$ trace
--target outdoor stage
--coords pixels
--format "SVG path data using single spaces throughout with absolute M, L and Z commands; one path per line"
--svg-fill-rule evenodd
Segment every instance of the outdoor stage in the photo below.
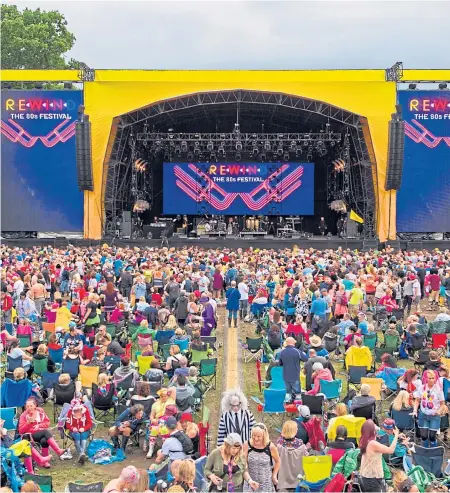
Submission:
M 341 239 L 335 236 L 331 238 L 315 236 L 307 239 L 303 238 L 296 239 L 274 238 L 185 238 L 173 237 L 169 239 L 169 246 L 178 249 L 189 247 L 196 247 L 208 249 L 225 248 L 235 250 L 239 248 L 246 249 L 251 248 L 280 250 L 296 246 L 301 249 L 312 248 L 320 250 L 340 248 L 354 250 L 360 250 L 372 248 L 383 248 L 385 244 L 377 243 L 368 243 L 361 239 Z M 104 238 L 100 240 L 74 239 L 69 239 L 62 237 L 51 239 L 27 239 L 1 240 L 4 245 L 28 248 L 35 246 L 61 248 L 70 245 L 77 247 L 88 247 L 106 244 L 121 247 L 149 247 L 156 248 L 161 246 L 161 239 L 140 239 L 136 240 Z M 450 249 L 450 240 L 401 241 L 397 242 L 388 242 L 387 244 L 403 250 L 414 249 L 426 249 L 430 251 L 436 248 L 443 250 Z

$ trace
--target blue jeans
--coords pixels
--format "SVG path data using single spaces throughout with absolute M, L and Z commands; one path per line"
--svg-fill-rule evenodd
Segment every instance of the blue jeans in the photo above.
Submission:
M 228 310 L 228 317 L 229 319 L 234 318 L 234 320 L 237 320 L 238 310 Z
M 285 381 L 286 389 L 286 393 L 290 395 L 294 395 L 299 394 L 301 390 L 300 385 L 300 380 L 297 380 L 293 381 Z
M 90 435 L 90 431 L 85 431 L 81 433 L 79 432 L 72 432 L 71 435 L 75 442 L 76 441 L 86 440 L 88 439 Z

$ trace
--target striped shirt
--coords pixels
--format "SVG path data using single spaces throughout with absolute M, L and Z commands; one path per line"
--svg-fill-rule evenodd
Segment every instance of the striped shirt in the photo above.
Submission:
M 228 434 L 233 433 L 240 435 L 243 443 L 250 439 L 250 432 L 255 423 L 254 415 L 248 410 L 241 410 L 237 413 L 230 411 L 224 412 L 221 416 L 219 424 L 217 445 L 221 446 Z

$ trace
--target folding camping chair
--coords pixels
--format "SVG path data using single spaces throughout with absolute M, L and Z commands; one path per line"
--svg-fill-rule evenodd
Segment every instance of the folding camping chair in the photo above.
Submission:
M 65 493 L 103 493 L 103 482 L 100 481 L 95 483 L 83 484 L 75 482 L 76 483 L 69 482 L 65 489 Z
M 174 344 L 178 346 L 180 350 L 180 352 L 184 352 L 188 351 L 189 347 L 189 340 L 187 339 L 183 340 L 176 340 L 175 339 Z
M 138 346 L 141 350 L 144 348 L 145 348 L 150 345 L 153 346 L 153 339 L 151 335 L 152 334 L 139 334 L 137 338 L 137 342 Z
M 203 351 L 191 348 L 190 357 L 190 364 L 193 365 L 199 365 L 201 360 L 203 359 L 207 359 L 208 357 L 208 350 Z
M 211 358 L 209 359 L 201 360 L 199 367 L 199 377 L 207 386 L 209 391 L 210 388 L 216 389 L 216 380 L 217 362 L 217 358 Z
M 366 377 L 367 373 L 367 367 L 365 366 L 349 366 L 347 370 L 348 372 L 348 382 L 349 386 L 350 384 L 357 388 L 360 388 L 361 384 L 361 378 Z
M 55 384 L 57 384 L 59 380 L 61 373 L 53 373 L 46 371 L 41 374 L 42 382 L 42 388 L 44 389 L 48 389 L 53 390 Z
M 383 379 L 386 387 L 390 394 L 385 394 L 386 400 L 394 398 L 398 394 L 399 390 L 398 383 L 398 379 L 403 376 L 406 370 L 403 368 L 392 368 L 386 367 L 383 371 L 378 374 L 379 378 Z
M 431 349 L 427 348 L 419 351 L 418 352 L 414 359 L 414 365 L 416 369 L 416 370 L 420 371 L 420 367 L 424 366 L 430 359 L 429 352 L 430 354 Z
M 48 348 L 49 358 L 53 360 L 53 362 L 57 365 L 62 365 L 64 352 L 64 348 L 56 349 L 54 349 Z
M 396 427 L 413 441 L 415 437 L 415 419 L 410 410 L 403 410 L 397 411 L 393 408 L 391 411 L 391 418 L 395 421 Z
M 158 353 L 160 348 L 160 347 L 166 344 L 170 344 L 170 340 L 175 333 L 174 330 L 158 330 L 156 333 L 155 338 L 156 343 L 157 341 L 158 347 Z
M 447 352 L 447 334 L 445 333 L 433 333 L 432 336 L 432 346 L 431 344 L 432 349 L 436 350 L 440 357 L 445 356 Z
M 137 358 L 138 371 L 140 375 L 145 375 L 145 374 L 150 368 L 151 364 L 155 357 L 153 355 L 151 356 L 146 356 L 138 355 Z
M 253 360 L 260 359 L 263 351 L 262 347 L 263 337 L 256 338 L 252 338 L 246 337 L 246 343 L 242 345 L 244 362 L 247 363 Z
M 265 384 L 270 384 L 268 388 L 274 390 L 286 390 L 286 386 L 283 377 L 283 367 L 279 366 L 275 366 L 271 368 L 270 372 L 271 380 L 263 381 L 261 382 Z
M 0 419 L 4 421 L 3 428 L 8 432 L 6 433 L 12 432 L 12 434 L 15 434 L 18 422 L 17 415 L 17 407 L 5 407 L 0 409 Z M 10 437 L 13 438 L 15 437 Z
M 93 383 L 92 388 L 92 403 L 96 420 L 100 422 L 104 422 L 106 427 L 109 417 L 114 422 L 116 418 L 117 408 L 116 403 L 114 400 L 115 386 L 111 383 L 108 393 L 100 395 L 98 392 L 98 387 L 96 383 Z
M 172 345 L 170 344 L 164 344 L 160 346 L 158 344 L 158 353 L 160 354 L 163 361 L 167 361 L 167 360 L 170 356 L 170 349 Z
M 47 339 L 48 339 L 49 335 L 53 333 L 56 333 L 56 328 L 55 323 L 42 322 L 42 328 L 44 332 Z
M 21 356 L 14 358 L 9 355 L 7 355 L 7 367 L 6 371 L 11 372 L 11 373 L 17 368 L 22 368 L 23 366 L 23 360 Z
M 310 410 L 310 415 L 316 415 L 323 416 L 324 410 L 324 401 L 325 397 L 322 395 L 312 395 L 302 394 L 301 399 L 302 405 L 307 406 Z
M 95 356 L 95 354 L 100 347 L 101 346 L 88 347 L 90 346 L 84 345 L 83 348 L 83 358 L 89 360 L 89 361 L 93 359 Z
M 366 384 L 370 386 L 370 390 L 369 395 L 375 398 L 376 402 L 376 412 L 380 413 L 382 405 L 382 393 L 383 379 L 379 378 L 370 377 L 361 377 L 361 384 Z
M 19 347 L 23 349 L 28 347 L 31 346 L 31 336 L 29 335 L 17 335 L 17 339 L 19 340 Z
M 367 346 L 372 352 L 375 348 L 377 343 L 377 334 L 375 333 L 371 334 L 367 334 L 363 336 L 364 347 L 365 346 Z
M 108 372 L 112 375 L 116 369 L 120 367 L 121 361 L 121 360 L 120 356 L 108 355 L 109 356 L 105 356 L 104 361 L 106 365 L 110 366 Z
M 325 484 L 327 483 L 330 478 L 333 465 L 332 462 L 332 457 L 329 455 L 324 455 L 320 456 L 302 456 L 303 477 L 300 481 L 297 487 L 298 491 L 306 491 L 317 492 L 324 491 Z
M 43 372 L 47 371 L 48 362 L 48 358 L 36 359 L 34 356 L 33 361 L 33 373 L 38 376 L 41 376 Z
M 362 426 L 366 420 L 364 417 L 357 417 L 349 415 L 344 416 L 338 416 L 334 421 L 332 426 L 328 428 L 327 433 L 328 441 L 334 441 L 336 437 L 336 431 L 337 427 L 341 425 L 346 427 L 347 431 L 347 438 L 352 440 L 356 447 L 361 435 L 361 430 Z
M 284 406 L 286 393 L 284 389 L 264 389 L 263 394 L 263 403 L 257 396 L 252 396 L 251 399 L 258 405 L 258 409 L 262 414 L 262 422 L 264 422 L 264 418 L 266 417 L 272 422 L 271 426 L 275 428 L 276 424 L 275 421 L 282 417 L 281 422 L 286 413 L 285 407 Z
M 36 483 L 40 488 L 40 490 L 44 493 L 51 493 L 54 491 L 53 486 L 52 480 L 52 476 L 48 475 L 35 475 L 27 473 L 25 473 L 23 477 L 24 481 L 32 481 Z
M 394 335 L 389 334 L 385 334 L 384 337 L 384 345 L 381 347 L 386 349 L 387 350 L 393 350 L 394 352 L 398 352 L 401 341 L 400 337 L 398 334 Z
M 325 405 L 326 411 L 330 410 L 339 402 L 342 389 L 342 379 L 337 379 L 332 381 L 320 380 L 320 393 L 324 395 L 326 399 Z
M 65 358 L 64 360 L 63 358 L 62 369 L 62 373 L 68 373 L 70 376 L 72 380 L 74 380 L 78 378 L 79 372 L 80 362 L 79 358 L 75 359 Z
M 423 447 L 416 444 L 412 453 L 412 461 L 414 465 L 418 465 L 423 467 L 425 471 L 430 472 L 437 478 L 441 478 L 443 475 L 442 471 L 444 459 L 445 448 L 441 446 L 436 447 L 428 448 Z
M 216 350 L 217 340 L 216 336 L 201 336 L 201 341 L 207 344 L 208 344 L 210 349 Z
M 113 324 L 107 324 L 106 326 L 106 330 L 109 335 L 110 335 L 112 340 L 116 337 L 116 326 Z
M 93 389 L 93 384 L 97 384 L 100 367 L 96 366 L 92 366 L 80 365 L 79 370 L 79 374 L 81 382 L 83 388 L 88 389 Z

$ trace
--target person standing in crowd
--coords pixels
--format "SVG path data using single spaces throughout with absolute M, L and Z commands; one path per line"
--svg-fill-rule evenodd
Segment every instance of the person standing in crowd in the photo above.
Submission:
M 255 423 L 252 412 L 248 408 L 248 399 L 240 389 L 231 389 L 224 393 L 221 403 L 221 413 L 218 430 L 217 446 L 223 445 L 225 438 L 231 433 L 237 433 L 241 438 L 242 442 L 247 441 L 250 436 L 250 432 Z
M 228 327 L 232 327 L 232 319 L 234 322 L 234 327 L 237 328 L 237 318 L 239 309 L 240 297 L 240 293 L 236 286 L 236 281 L 230 281 L 230 287 L 227 289 L 226 294 L 227 302 L 226 306 L 228 313 Z
M 301 361 L 307 361 L 308 358 L 296 348 L 296 340 L 292 337 L 288 337 L 285 342 L 285 348 L 280 352 L 279 362 L 283 369 L 283 378 L 286 388 L 286 393 L 290 395 L 293 401 L 298 393 L 300 395 L 300 369 Z

